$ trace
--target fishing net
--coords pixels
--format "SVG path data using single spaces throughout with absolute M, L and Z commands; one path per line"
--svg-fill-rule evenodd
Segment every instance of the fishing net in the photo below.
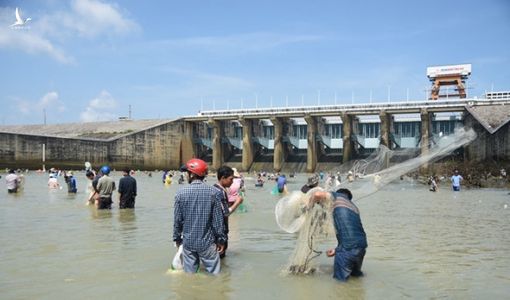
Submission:
M 316 204 L 310 207 L 309 202 L 313 193 L 324 189 L 314 188 L 306 193 L 294 192 L 280 199 L 275 208 L 276 221 L 282 230 L 291 233 L 299 232 L 295 249 L 290 258 L 286 272 L 292 274 L 304 274 L 313 273 L 316 269 L 313 263 L 313 259 L 322 253 L 316 249 L 317 243 L 334 232 L 330 208 L 327 204 Z M 427 163 L 433 162 L 453 152 L 458 148 L 468 144 L 476 138 L 476 134 L 472 129 L 468 130 L 459 127 L 454 134 L 433 141 L 428 151 L 416 157 L 386 168 L 389 160 L 395 152 L 384 147 L 380 148 L 373 156 L 366 160 L 355 164 L 355 171 L 362 175 L 354 182 L 348 184 L 356 202 L 376 192 L 384 186 L 405 174 L 414 170 Z M 338 187 L 346 185 L 344 181 Z M 325 201 L 325 203 L 331 203 L 331 201 Z
M 444 136 L 432 141 L 432 145 L 427 152 L 416 157 L 366 175 L 360 180 L 361 185 L 352 188 L 351 190 L 353 194 L 358 201 L 376 192 L 384 186 L 397 179 L 401 176 L 414 170 L 425 164 L 436 161 L 446 156 L 459 148 L 472 142 L 476 138 L 476 134 L 473 129 L 467 130 L 458 127 L 452 135 Z M 393 156 L 396 151 L 393 151 Z
M 305 219 L 304 210 L 306 205 L 305 196 L 306 195 L 299 191 L 294 191 L 289 194 L 278 201 L 276 205 L 275 210 L 276 221 L 280 228 L 289 233 L 293 233 L 298 231 L 304 223 Z
M 290 257 L 286 271 L 293 274 L 306 274 L 315 272 L 316 268 L 313 259 L 319 256 L 323 252 L 316 250 L 316 245 L 335 233 L 332 223 L 330 209 L 331 201 L 324 201 L 324 204 L 309 205 L 312 195 L 317 191 L 325 191 L 321 188 L 317 187 L 310 190 L 305 194 L 298 192 L 294 192 L 282 198 L 278 203 L 275 209 L 276 220 L 279 226 L 286 231 L 290 233 L 299 231 L 296 248 Z
M 356 160 L 353 165 L 351 170 L 355 176 L 362 176 L 379 171 L 384 168 L 387 162 L 393 156 L 393 151 L 389 150 L 386 146 L 380 145 L 368 158 L 360 160 Z

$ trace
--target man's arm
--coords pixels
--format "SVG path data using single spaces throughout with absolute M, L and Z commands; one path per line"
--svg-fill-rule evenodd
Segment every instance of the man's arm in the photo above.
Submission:
M 233 213 L 243 201 L 245 199 L 240 195 L 239 194 L 236 200 L 233 205 L 228 208 L 229 214 Z
M 227 237 L 225 231 L 225 223 L 221 206 L 221 193 L 216 193 L 212 196 L 215 198 L 213 202 L 212 219 L 212 227 L 216 242 L 218 252 L 222 252 L 227 241 Z
M 174 216 L 173 237 L 173 241 L 175 242 L 177 247 L 181 245 L 182 243 L 182 239 L 183 221 L 181 203 L 179 194 L 178 196 L 177 194 L 175 198 L 174 209 Z
M 96 190 L 98 192 L 98 194 L 101 189 L 102 185 L 102 181 L 100 179 L 97 181 Z

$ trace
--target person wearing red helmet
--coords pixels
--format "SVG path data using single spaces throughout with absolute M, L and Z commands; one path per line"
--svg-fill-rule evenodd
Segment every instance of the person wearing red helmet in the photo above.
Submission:
M 182 172 L 187 172 L 189 185 L 182 188 L 176 193 L 174 207 L 174 215 L 173 240 L 177 247 L 183 245 L 183 267 L 185 272 L 190 273 L 197 273 L 201 261 L 207 273 L 218 274 L 220 271 L 220 260 L 219 253 L 223 252 L 227 239 L 225 232 L 224 216 L 221 203 L 223 195 L 216 189 L 204 183 L 204 179 L 208 171 L 207 163 L 200 159 L 195 158 L 188 161 L 181 169 Z

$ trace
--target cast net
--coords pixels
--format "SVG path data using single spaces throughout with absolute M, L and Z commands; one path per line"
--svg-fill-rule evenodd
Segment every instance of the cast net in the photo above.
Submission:
M 322 204 L 310 205 L 310 200 L 313 194 L 317 191 L 325 191 L 321 188 L 317 187 L 310 190 L 305 194 L 295 191 L 278 202 L 276 210 L 275 210 L 279 226 L 288 232 L 295 232 L 299 230 L 296 247 L 289 260 L 289 263 L 286 269 L 288 273 L 297 274 L 304 274 L 313 273 L 316 269 L 313 259 L 319 256 L 322 252 L 316 249 L 317 243 L 326 239 L 334 233 L 333 223 L 331 219 L 330 207 L 331 201 L 325 201 Z
M 308 204 L 314 192 L 323 189 L 315 187 L 306 194 L 299 192 L 293 192 L 279 200 L 275 208 L 276 221 L 281 229 L 292 234 L 299 231 L 296 246 L 285 272 L 292 274 L 305 274 L 314 272 L 316 268 L 313 259 L 322 254 L 317 249 L 317 243 L 329 236 L 334 235 L 334 231 L 331 218 L 330 208 L 326 204 L 309 206 Z M 376 192 L 383 187 L 401 176 L 418 168 L 423 165 L 437 160 L 451 153 L 460 147 L 468 144 L 476 138 L 476 134 L 472 129 L 468 130 L 459 127 L 452 135 L 444 136 L 432 142 L 428 151 L 418 156 L 386 168 L 391 157 L 396 151 L 382 147 L 367 160 L 353 164 L 355 172 L 359 174 L 358 178 L 352 183 L 347 183 L 356 201 L 364 198 Z M 344 180 L 338 187 L 347 185 Z

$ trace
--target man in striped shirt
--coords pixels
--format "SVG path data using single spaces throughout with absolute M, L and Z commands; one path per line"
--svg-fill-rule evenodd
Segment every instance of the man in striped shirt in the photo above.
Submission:
M 187 172 L 189 185 L 185 186 L 176 193 L 174 207 L 174 224 L 173 239 L 177 247 L 183 244 L 183 267 L 185 272 L 190 273 L 197 273 L 201 261 L 207 273 L 218 274 L 220 271 L 220 260 L 219 253 L 223 252 L 227 239 L 225 232 L 224 216 L 221 203 L 223 196 L 218 190 L 202 182 L 207 174 L 207 165 L 203 160 L 197 159 L 191 159 L 180 170 Z
M 349 189 L 342 188 L 332 193 L 320 191 L 314 193 L 311 200 L 314 202 L 332 201 L 332 208 L 333 220 L 338 244 L 336 248 L 328 250 L 326 254 L 330 257 L 334 257 L 334 278 L 340 281 L 345 281 L 351 276 L 359 277 L 363 275 L 361 268 L 366 251 L 367 245 L 367 238 L 361 222 L 359 210 L 356 205 L 352 202 L 352 194 Z
M 237 208 L 243 201 L 243 197 L 238 197 L 234 203 L 229 207 L 227 189 L 232 185 L 234 178 L 234 171 L 232 167 L 226 166 L 221 166 L 217 171 L 217 176 L 218 182 L 212 186 L 215 188 L 221 193 L 222 197 L 222 207 L 224 218 L 225 229 L 225 233 L 228 237 L 229 228 L 228 227 L 228 218 Z M 224 252 L 220 252 L 220 258 L 224 258 L 228 247 L 228 240 L 223 251 Z

